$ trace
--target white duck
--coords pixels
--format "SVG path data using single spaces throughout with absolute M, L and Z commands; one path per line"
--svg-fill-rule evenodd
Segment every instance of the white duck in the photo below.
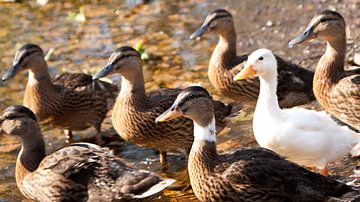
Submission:
M 280 109 L 276 93 L 277 85 L 277 62 L 272 52 L 267 49 L 260 49 L 253 52 L 249 57 L 243 70 L 234 77 L 234 80 L 239 80 L 247 78 L 255 74 L 259 76 L 260 82 L 260 92 L 254 115 L 253 124 L 253 129 L 256 140 L 261 147 L 265 147 L 285 156 L 289 159 L 303 165 L 313 167 L 317 167 L 322 175 L 328 175 L 327 164 L 342 158 L 350 152 L 354 156 L 360 155 L 360 135 L 346 127 L 338 125 L 329 115 L 324 112 L 320 112 L 301 108 Z

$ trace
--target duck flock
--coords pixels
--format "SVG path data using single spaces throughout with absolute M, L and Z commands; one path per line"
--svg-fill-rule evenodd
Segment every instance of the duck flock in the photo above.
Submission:
M 191 187 L 199 201 L 300 201 L 324 201 L 336 199 L 343 201 L 360 201 L 360 193 L 357 187 L 336 180 L 329 176 L 328 165 L 350 155 L 354 157 L 360 156 L 360 69 L 344 70 L 346 47 L 346 22 L 339 12 L 324 10 L 313 17 L 305 30 L 288 42 L 291 47 L 315 39 L 326 41 L 326 49 L 313 72 L 285 60 L 264 48 L 256 50 L 250 54 L 236 55 L 236 35 L 232 13 L 222 9 L 217 9 L 208 14 L 201 27 L 191 35 L 190 40 L 211 33 L 218 33 L 219 41 L 211 56 L 208 69 L 209 79 L 214 88 L 235 102 L 227 104 L 213 98 L 205 88 L 195 85 L 184 88 L 164 88 L 146 92 L 140 53 L 130 46 L 124 46 L 115 50 L 102 70 L 95 75 L 68 72 L 51 79 L 43 51 L 37 44 L 25 44 L 17 50 L 11 67 L 2 77 L 3 81 L 10 80 L 22 71 L 28 71 L 28 78 L 22 106 L 10 106 L 3 111 L 0 117 L 0 133 L 21 139 L 22 146 L 17 158 L 15 175 L 18 188 L 26 198 L 39 201 L 108 201 L 149 200 L 174 183 L 175 179 L 166 179 L 150 171 L 136 169 L 126 165 L 120 157 L 114 155 L 108 148 L 102 147 L 101 124 L 108 111 L 112 109 L 112 124 L 116 131 L 124 140 L 142 147 L 148 147 L 159 151 L 161 165 L 167 167 L 167 152 L 176 152 L 184 154 Z M 216 149 L 216 134 L 224 128 L 231 118 L 239 115 L 244 106 L 255 106 L 253 121 L 253 132 L 259 147 L 237 148 L 231 153 L 219 154 Z M 81 142 L 70 144 L 50 154 L 45 154 L 45 145 L 40 125 L 47 125 L 65 130 L 69 140 L 72 141 L 72 132 L 92 127 L 96 130 L 96 144 Z M 116 73 L 122 75 L 121 88 L 99 79 Z M 315 111 L 296 106 L 315 101 L 326 111 Z M 316 168 L 314 173 L 307 168 Z

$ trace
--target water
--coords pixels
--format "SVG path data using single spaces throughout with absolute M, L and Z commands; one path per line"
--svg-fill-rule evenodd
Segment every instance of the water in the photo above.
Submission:
M 102 0 L 83 0 L 81 1 L 52 1 L 43 7 L 37 6 L 34 2 L 12 3 L 0 3 L 0 74 L 2 75 L 12 62 L 16 48 L 25 43 L 37 43 L 47 52 L 51 47 L 54 51 L 48 62 L 52 75 L 63 72 L 83 72 L 93 74 L 103 67 L 112 51 L 123 45 L 135 46 L 140 41 L 151 58 L 144 65 L 146 88 L 150 90 L 162 87 L 185 87 L 193 83 L 199 83 L 208 89 L 216 99 L 228 100 L 219 95 L 209 83 L 207 77 L 207 65 L 212 51 L 217 41 L 217 36 L 211 35 L 193 41 L 189 40 L 189 35 L 200 26 L 207 13 L 216 8 L 227 8 L 235 17 L 239 53 L 248 52 L 261 47 L 269 48 L 282 56 L 312 69 L 323 51 L 323 45 L 318 42 L 305 46 L 300 46 L 290 49 L 287 46 L 288 41 L 305 27 L 316 11 L 325 8 L 337 8 L 347 20 L 354 43 L 349 43 L 349 53 L 360 37 L 359 27 L 360 21 L 359 5 L 353 0 L 345 0 L 340 3 L 333 1 L 268 0 L 218 1 L 197 0 L 193 1 L 150 1 L 144 5 L 141 0 Z M 115 138 L 108 146 L 115 150 L 115 153 L 128 161 L 130 165 L 160 173 L 165 177 L 172 177 L 180 180 L 184 178 L 186 165 L 182 156 L 174 154 L 169 157 L 170 169 L 166 172 L 162 172 L 157 155 L 153 150 L 132 145 Z M 19 201 L 24 199 L 16 187 L 14 173 L 16 156 L 19 150 L 19 143 L 11 138 L 0 137 L 0 201 Z M 218 136 L 218 146 L 221 151 L 242 146 L 252 146 L 256 145 L 251 129 L 251 115 L 234 121 L 227 130 Z M 22 98 L 27 79 L 27 73 L 21 73 L 8 82 L 0 82 L 0 111 L 9 105 L 22 103 Z M 44 129 L 48 152 L 66 145 L 64 137 L 60 130 Z M 191 191 L 170 190 L 166 192 L 155 201 L 182 201 L 197 200 Z M 355 165 L 360 165 L 354 160 L 345 159 L 333 166 L 333 173 L 344 176 L 350 175 Z M 95 132 L 92 129 L 75 133 L 77 139 L 93 136 Z M 108 133 L 114 134 L 108 117 L 103 125 Z M 77 15 L 82 9 L 86 17 L 84 23 L 81 15 Z

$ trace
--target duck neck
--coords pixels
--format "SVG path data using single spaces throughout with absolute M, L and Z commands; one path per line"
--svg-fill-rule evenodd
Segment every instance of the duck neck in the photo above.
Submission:
M 222 68 L 229 69 L 232 67 L 231 63 L 234 58 L 236 58 L 237 53 L 236 50 L 236 34 L 234 26 L 230 27 L 230 28 L 219 33 L 219 40 L 217 45 L 211 57 L 210 64 L 213 64 L 218 67 Z
M 43 86 L 45 87 L 52 86 L 50 75 L 48 72 L 48 67 L 45 60 L 39 60 L 37 63 L 37 65 L 29 70 L 29 73 L 28 86 Z
M 325 53 L 321 58 L 318 63 L 315 71 L 314 80 L 314 84 L 318 83 L 315 81 L 326 81 L 325 83 L 331 84 L 335 84 L 341 79 L 344 72 L 344 64 L 346 48 L 346 40 L 345 33 L 342 35 L 340 35 L 331 39 L 327 41 L 327 45 Z
M 202 124 L 194 121 L 194 142 L 190 152 L 188 165 L 190 170 L 194 173 L 208 173 L 212 172 L 214 168 L 214 164 L 217 159 L 216 140 L 216 136 L 215 118 L 211 117 L 210 121 L 206 124 Z
M 22 147 L 18 157 L 17 168 L 17 169 L 21 169 L 21 167 L 24 171 L 31 172 L 35 171 L 45 156 L 45 143 L 39 127 L 40 126 L 37 126 L 27 135 L 22 136 L 21 143 L 22 141 Z
M 276 72 L 274 73 L 270 72 L 266 74 L 259 77 L 260 83 L 260 91 L 255 111 L 255 113 L 266 113 L 272 116 L 278 116 L 281 114 L 281 110 L 278 103 L 278 98 L 276 93 L 277 89 L 277 74 Z
M 133 105 L 137 105 L 143 103 L 146 101 L 146 97 L 144 80 L 142 68 L 140 65 L 139 67 L 134 67 L 134 69 L 133 70 L 136 68 L 136 71 L 127 72 L 127 73 L 122 74 L 123 78 L 122 79 L 121 89 L 120 91 L 119 98 L 128 102 L 130 102 L 129 104 Z

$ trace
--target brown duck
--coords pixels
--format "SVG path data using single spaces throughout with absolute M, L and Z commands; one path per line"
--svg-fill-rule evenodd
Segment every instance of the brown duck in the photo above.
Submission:
M 41 124 L 49 125 L 68 130 L 68 134 L 71 138 L 72 134 L 71 130 L 82 130 L 91 126 L 95 128 L 97 132 L 96 137 L 97 142 L 101 144 L 101 124 L 107 112 L 112 106 L 115 100 L 116 95 L 118 91 L 116 86 L 102 81 L 93 81 L 91 75 L 76 73 L 72 74 L 68 73 L 63 74 L 53 79 L 50 77 L 47 64 L 45 60 L 43 51 L 39 46 L 32 44 L 26 44 L 17 51 L 11 68 L 3 75 L 2 80 L 4 81 L 13 77 L 18 73 L 25 70 L 29 70 L 29 76 L 25 91 L 23 104 L 32 110 Z
M 69 145 L 49 155 L 45 156 L 45 143 L 34 113 L 26 107 L 20 106 L 13 106 L 6 108 L 0 117 L 0 132 L 19 138 L 21 140 L 22 146 L 16 164 L 16 183 L 21 192 L 26 198 L 39 201 L 107 201 L 137 199 L 146 198 L 155 195 L 174 182 L 172 179 L 163 179 L 154 173 L 143 170 L 139 170 L 129 167 L 119 158 L 112 154 L 111 150 L 92 144 L 84 143 L 80 143 Z
M 125 46 L 116 50 L 111 56 L 106 67 L 94 76 L 94 80 L 113 73 L 120 73 L 122 76 L 122 86 L 114 107 L 112 115 L 113 126 L 121 137 L 127 141 L 141 146 L 153 148 L 160 151 L 160 159 L 161 163 L 166 163 L 166 151 L 176 151 L 187 155 L 190 150 L 193 139 L 192 133 L 193 129 L 191 120 L 185 118 L 179 119 L 166 123 L 156 124 L 154 119 L 172 104 L 181 89 L 160 89 L 146 93 L 145 88 L 143 75 L 142 62 L 139 54 L 135 49 Z M 216 118 L 218 122 L 217 127 L 219 132 L 225 127 L 228 117 L 236 114 L 240 110 L 238 106 L 224 104 L 218 101 L 214 101 Z
M 195 194 L 200 201 L 208 202 L 211 201 L 246 201 L 250 202 L 259 201 L 284 201 L 302 202 L 307 201 L 312 202 L 319 201 L 323 201 L 331 197 L 339 197 L 352 190 L 349 186 L 332 179 L 309 171 L 296 164 L 286 160 L 282 157 L 271 151 L 264 148 L 243 148 L 230 153 L 219 155 L 216 149 L 216 143 L 214 110 L 212 98 L 204 88 L 194 86 L 183 90 L 178 96 L 172 106 L 165 112 L 156 119 L 160 122 L 172 120 L 178 117 L 183 116 L 193 120 L 194 124 L 194 140 L 188 161 L 188 169 L 191 185 Z
M 292 40 L 289 44 L 291 46 L 302 43 L 315 38 L 326 41 L 327 43 L 326 51 L 319 61 L 316 68 L 313 84 L 313 90 L 316 97 L 322 107 L 328 112 L 345 123 L 360 131 L 360 68 L 349 70 L 344 70 L 344 63 L 346 51 L 346 30 L 345 21 L 341 15 L 335 11 L 325 10 L 314 17 L 309 24 L 305 31 Z
M 213 32 L 219 34 L 219 40 L 217 45 L 212 54 L 209 65 L 208 72 L 209 79 L 213 86 L 224 95 L 234 100 L 241 101 L 250 106 L 255 106 L 258 97 L 260 85 L 259 83 L 259 79 L 254 77 L 241 81 L 235 81 L 232 79 L 243 67 L 242 63 L 247 59 L 248 54 L 237 56 L 236 35 L 233 17 L 228 11 L 221 9 L 217 9 L 210 13 L 205 20 L 201 27 L 190 36 L 190 39 L 194 39 L 208 33 Z M 282 59 L 278 56 L 276 56 L 279 67 L 278 74 L 278 84 L 277 93 L 280 107 L 287 108 L 308 103 L 314 100 L 315 98 L 312 91 L 312 81 L 314 73 Z

